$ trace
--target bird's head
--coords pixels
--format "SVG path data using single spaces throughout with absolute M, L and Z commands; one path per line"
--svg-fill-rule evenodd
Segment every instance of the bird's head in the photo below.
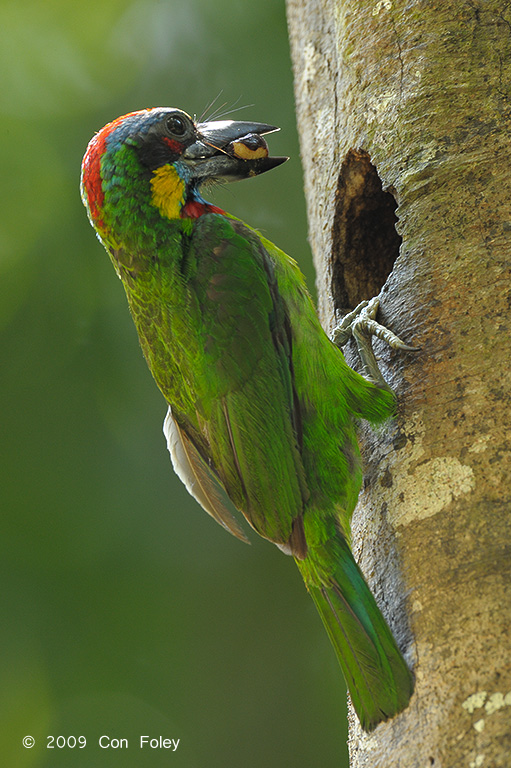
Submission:
M 108 124 L 96 134 L 90 142 L 83 160 L 81 185 L 82 197 L 92 223 L 100 235 L 109 239 L 121 236 L 124 229 L 148 226 L 148 215 L 174 219 L 194 218 L 205 213 L 219 211 L 201 198 L 200 187 L 206 182 L 216 180 L 232 181 L 258 175 L 284 162 L 286 157 L 270 157 L 263 135 L 279 130 L 275 126 L 259 123 L 226 120 L 197 123 L 184 111 L 171 108 L 154 108 L 128 114 Z

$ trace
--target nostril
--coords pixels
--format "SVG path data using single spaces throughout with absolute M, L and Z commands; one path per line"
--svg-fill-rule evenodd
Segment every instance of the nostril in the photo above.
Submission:
M 392 270 L 402 239 L 396 229 L 397 218 L 396 213 L 397 203 L 390 191 L 383 190 L 381 179 L 367 152 L 360 150 L 349 150 L 342 165 L 338 183 L 336 209 L 334 221 L 332 281 L 332 293 L 336 310 L 342 314 L 356 306 L 360 301 L 377 296 Z

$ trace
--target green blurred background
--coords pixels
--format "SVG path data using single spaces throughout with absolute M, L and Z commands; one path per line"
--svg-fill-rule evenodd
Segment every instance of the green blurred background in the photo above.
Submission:
M 250 106 L 234 116 L 279 124 L 282 133 L 270 137 L 271 152 L 291 155 L 291 161 L 269 175 L 216 191 L 213 201 L 257 227 L 298 260 L 312 285 L 284 3 L 273 0 L 187 0 L 89 0 L 84 4 L 56 0 L 3 2 L 0 7 L 1 201 L 0 267 L 1 421 L 0 762 L 10 768 L 76 766 L 181 766 L 185 768 L 345 766 L 345 699 L 342 678 L 326 636 L 292 561 L 253 534 L 251 548 L 232 538 L 202 512 L 172 473 L 161 429 L 166 408 L 142 358 L 121 285 L 88 222 L 78 194 L 80 159 L 92 134 L 117 115 L 148 106 L 173 105 L 200 115 L 210 102 Z M 48 734 L 87 736 L 86 749 L 46 749 Z M 181 739 L 177 752 L 137 747 L 141 734 Z M 99 749 L 100 735 L 129 738 L 129 749 Z M 33 749 L 23 749 L 22 738 L 30 733 L 36 740 Z

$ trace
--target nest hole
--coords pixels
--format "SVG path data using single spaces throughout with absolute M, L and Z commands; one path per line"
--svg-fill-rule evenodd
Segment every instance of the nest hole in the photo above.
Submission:
M 384 190 L 379 175 L 368 154 L 360 150 L 349 150 L 342 165 L 338 184 L 336 209 L 334 223 L 332 290 L 336 310 L 342 314 L 352 309 L 361 301 L 378 295 L 391 272 L 399 251 L 402 239 L 396 229 L 397 218 L 396 213 L 397 203 L 390 190 Z

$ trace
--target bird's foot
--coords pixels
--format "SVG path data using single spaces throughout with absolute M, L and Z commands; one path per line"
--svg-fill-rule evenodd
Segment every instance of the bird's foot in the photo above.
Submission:
M 340 324 L 332 331 L 331 339 L 337 346 L 341 347 L 346 344 L 350 337 L 354 337 L 363 367 L 365 376 L 378 386 L 389 389 L 379 369 L 377 361 L 372 345 L 371 337 L 375 336 L 386 342 L 391 348 L 406 351 L 417 351 L 418 348 L 407 345 L 394 333 L 379 323 L 375 319 L 379 306 L 379 299 L 375 297 L 369 301 L 363 301 L 351 312 L 346 315 Z

